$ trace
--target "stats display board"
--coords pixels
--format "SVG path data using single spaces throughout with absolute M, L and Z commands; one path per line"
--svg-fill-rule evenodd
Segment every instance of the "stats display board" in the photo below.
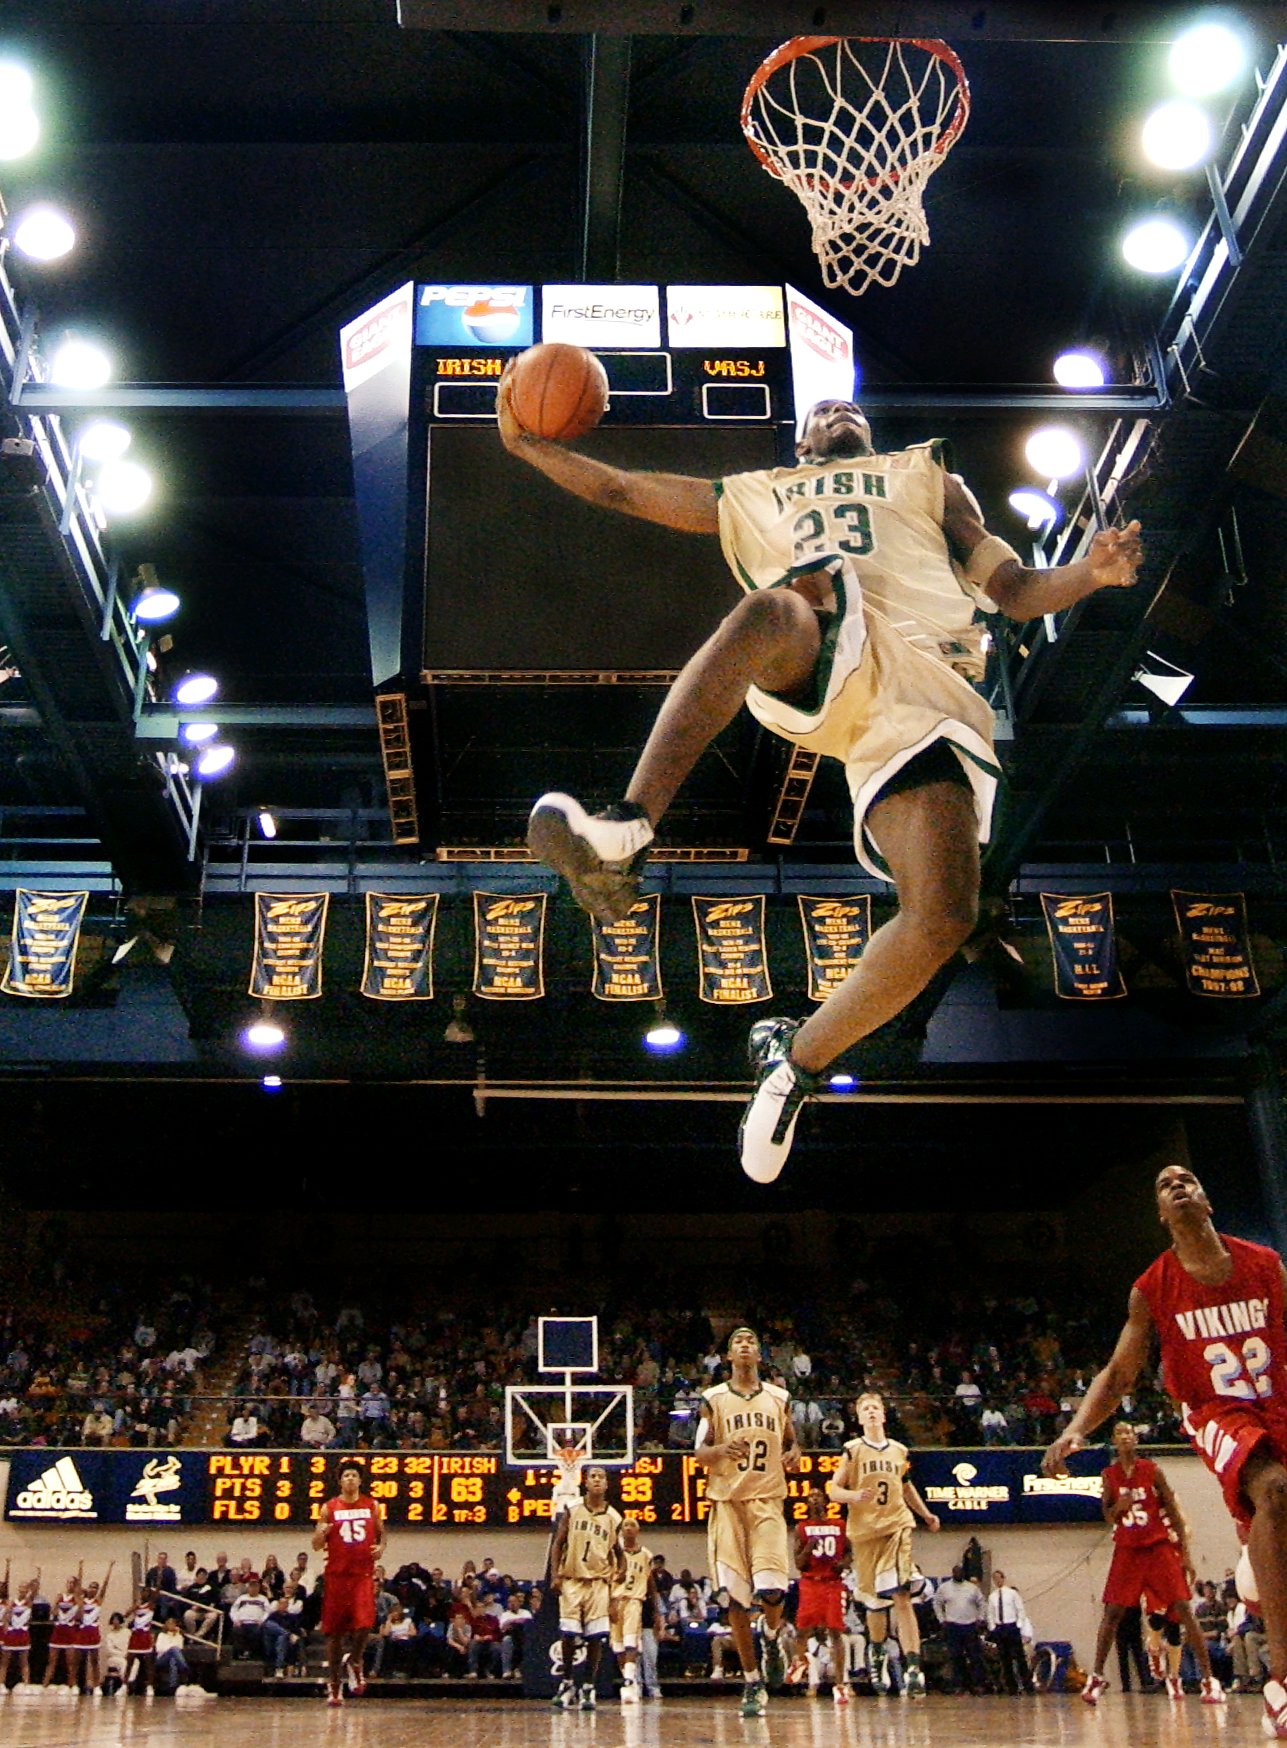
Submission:
M 39 1448 L 11 1452 L 5 1518 L 25 1523 L 146 1524 L 309 1524 L 323 1502 L 337 1492 L 337 1454 L 319 1455 L 304 1451 L 142 1451 Z M 506 1467 L 500 1453 L 365 1453 L 368 1487 L 392 1528 L 549 1526 L 554 1476 L 549 1469 Z M 1040 1475 L 1040 1449 L 990 1448 L 914 1451 L 912 1477 L 930 1509 L 946 1524 L 1043 1524 L 1098 1521 L 1103 1449 L 1080 1452 L 1073 1460 L 1074 1475 L 1054 1482 Z M 690 1455 L 668 1452 L 640 1456 L 632 1467 L 611 1471 L 609 1494 L 625 1515 L 647 1525 L 702 1525 L 707 1517 L 706 1472 Z M 825 1484 L 841 1459 L 835 1452 L 802 1455 L 799 1472 L 789 1478 L 788 1516 L 802 1520 L 810 1487 Z

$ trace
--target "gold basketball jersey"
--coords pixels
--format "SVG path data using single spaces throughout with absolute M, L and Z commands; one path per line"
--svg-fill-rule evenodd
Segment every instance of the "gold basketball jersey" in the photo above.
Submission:
M 613 1597 L 642 1601 L 648 1596 L 648 1581 L 651 1559 L 650 1551 L 641 1545 L 632 1550 L 622 1549 L 623 1568 L 621 1576 L 613 1582 L 612 1593 Z
M 995 605 L 968 583 L 950 555 L 943 528 L 946 445 L 936 440 L 888 454 L 733 475 L 716 482 L 721 548 L 736 579 L 748 592 L 769 588 L 835 560 L 848 562 L 859 581 L 865 610 L 881 614 L 909 643 L 942 660 L 969 680 L 983 676 L 982 626 L 973 622 L 976 605 L 994 613 Z
M 845 1443 L 844 1460 L 838 1475 L 840 1485 L 852 1489 L 872 1488 L 875 1497 L 863 1504 L 849 1504 L 847 1529 L 851 1542 L 882 1536 L 914 1523 L 914 1516 L 903 1497 L 903 1481 L 911 1469 L 906 1446 L 891 1439 L 879 1446 L 869 1443 L 864 1436 Z
M 592 1511 L 584 1502 L 570 1509 L 567 1536 L 560 1568 L 560 1576 L 585 1579 L 610 1577 L 613 1570 L 613 1551 L 616 1545 L 622 1521 L 621 1514 L 610 1505 L 597 1512 Z
M 741 1460 L 721 1459 L 708 1468 L 707 1497 L 712 1500 L 783 1499 L 787 1490 L 782 1458 L 784 1434 L 789 1412 L 789 1394 L 780 1387 L 763 1382 L 749 1397 L 741 1394 L 726 1382 L 706 1390 L 702 1395 L 710 1416 L 708 1442 L 719 1446 L 735 1439 L 745 1440 L 749 1450 Z

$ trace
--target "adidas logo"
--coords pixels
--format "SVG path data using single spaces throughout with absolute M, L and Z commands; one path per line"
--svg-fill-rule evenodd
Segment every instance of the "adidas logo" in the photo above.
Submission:
M 97 1518 L 92 1492 L 86 1490 L 72 1457 L 63 1457 L 43 1472 L 30 1486 L 18 1492 L 11 1516 L 55 1516 L 61 1518 Z

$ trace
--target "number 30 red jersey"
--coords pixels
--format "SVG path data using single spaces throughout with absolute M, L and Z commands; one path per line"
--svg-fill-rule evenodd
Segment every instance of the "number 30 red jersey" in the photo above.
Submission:
M 839 1519 L 807 1520 L 800 1527 L 806 1540 L 808 1552 L 808 1563 L 801 1573 L 801 1577 L 811 1581 L 838 1582 L 842 1579 L 846 1537 L 844 1525 Z
M 374 1547 L 378 1539 L 379 1515 L 377 1506 L 370 1496 L 361 1493 L 354 1501 L 345 1501 L 341 1495 L 329 1501 L 326 1574 L 328 1578 L 360 1574 L 371 1575 L 374 1563 Z

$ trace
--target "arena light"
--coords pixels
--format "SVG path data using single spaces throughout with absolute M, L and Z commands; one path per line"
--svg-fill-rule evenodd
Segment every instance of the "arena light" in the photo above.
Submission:
M 180 598 L 175 591 L 157 581 L 150 581 L 140 590 L 133 603 L 132 613 L 136 623 L 150 624 L 161 623 L 169 619 L 178 611 L 181 604 Z
M 1031 433 L 1025 442 L 1025 455 L 1029 464 L 1038 475 L 1048 480 L 1062 480 L 1074 477 L 1084 471 L 1085 459 L 1082 445 L 1074 432 L 1063 426 L 1048 426 L 1039 428 Z
M 1035 486 L 1028 485 L 1016 488 L 1008 494 L 1008 502 L 1011 508 L 1024 518 L 1031 531 L 1058 526 L 1063 514 L 1062 507 L 1055 497 Z
M 187 671 L 174 685 L 171 695 L 174 703 L 185 708 L 199 707 L 216 697 L 219 691 L 219 682 L 212 676 L 203 672 Z
M 219 733 L 219 725 L 214 722 L 203 722 L 184 723 L 180 729 L 180 737 L 187 745 L 200 745 L 214 738 Z
M 272 840 L 276 838 L 278 830 L 276 817 L 268 807 L 261 807 L 257 812 L 257 823 L 261 836 L 266 840 Z
M 1053 378 L 1060 386 L 1071 389 L 1093 389 L 1103 387 L 1107 378 L 1103 360 L 1094 353 L 1086 350 L 1078 349 L 1062 353 L 1055 359 L 1052 369 Z
M 65 215 L 55 207 L 42 203 L 27 209 L 19 215 L 12 227 L 13 244 L 16 249 L 30 259 L 41 262 L 48 262 L 60 259 L 67 255 L 75 245 L 76 237 L 75 229 Z
M 644 1034 L 643 1041 L 645 1048 L 656 1054 L 667 1054 L 675 1052 L 682 1048 L 686 1041 L 685 1035 L 680 1027 L 662 1010 L 649 1025 Z
M 1244 39 L 1226 25 L 1211 20 L 1194 26 L 1174 40 L 1168 58 L 1168 70 L 1172 81 L 1178 90 L 1191 97 L 1207 96 L 1226 89 L 1236 81 L 1247 64 L 1248 52 Z
M 136 513 L 144 507 L 152 496 L 154 484 L 151 473 L 139 463 L 126 459 L 120 459 L 103 464 L 95 480 L 95 493 L 105 512 L 110 516 L 128 516 Z
M 1151 651 L 1146 651 L 1132 677 L 1135 682 L 1171 707 L 1175 707 L 1193 683 L 1195 676 Z
M 7 108 L 29 106 L 33 95 L 33 80 L 30 72 L 23 64 L 6 59 L 0 61 L 0 107 Z
M 0 60 L 0 159 L 8 161 L 24 157 L 34 149 L 40 134 L 40 121 L 32 105 L 33 83 L 29 70 L 18 62 Z
M 1160 168 L 1179 171 L 1191 169 L 1203 162 L 1210 154 L 1213 143 L 1213 131 L 1211 121 L 1206 111 L 1191 101 L 1184 98 L 1168 100 L 1151 111 L 1143 125 L 1141 140 L 1142 148 L 1149 161 Z
M 83 428 L 77 437 L 77 446 L 83 459 L 94 464 L 113 462 L 120 459 L 128 450 L 132 441 L 132 433 L 124 426 L 112 420 L 95 420 Z
M 56 347 L 50 362 L 50 379 L 54 386 L 75 390 L 94 390 L 104 387 L 112 378 L 112 362 L 105 350 L 92 342 L 77 338 L 66 338 Z
M 208 780 L 224 775 L 231 767 L 236 757 L 235 749 L 226 743 L 215 743 L 207 746 L 197 759 L 194 772 L 199 779 Z
M 263 1053 L 271 1052 L 281 1049 L 286 1043 L 286 1032 L 277 1022 L 265 1019 L 260 1019 L 249 1024 L 242 1030 L 241 1039 L 244 1047 L 254 1052 Z
M 830 1075 L 828 1079 L 828 1086 L 835 1091 L 847 1091 L 853 1089 L 857 1084 L 857 1079 L 853 1074 L 841 1071 Z
M 1191 245 L 1188 235 L 1176 221 L 1163 216 L 1155 216 L 1135 224 L 1122 239 L 1121 252 L 1128 264 L 1141 272 L 1160 274 L 1172 271 L 1186 260 Z
M 281 1091 L 283 1084 L 282 1076 L 276 1074 L 267 1074 L 262 1077 L 260 1083 L 263 1090 L 270 1092 Z

